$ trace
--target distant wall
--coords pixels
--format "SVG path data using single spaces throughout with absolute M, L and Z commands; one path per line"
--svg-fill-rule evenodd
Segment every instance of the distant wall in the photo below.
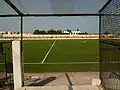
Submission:
M 23 39 L 26 40 L 33 40 L 46 39 L 99 39 L 99 35 L 41 35 L 27 34 L 23 34 Z M 21 35 L 19 34 L 2 34 L 4 35 L 0 38 L 3 40 L 3 39 L 7 40 L 11 40 L 20 39 Z

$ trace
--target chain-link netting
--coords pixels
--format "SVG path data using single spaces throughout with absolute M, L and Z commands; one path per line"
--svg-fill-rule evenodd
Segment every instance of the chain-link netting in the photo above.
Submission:
M 119 17 L 120 11 L 120 0 L 112 0 L 108 2 L 100 12 L 101 16 L 100 17 L 100 68 L 101 66 L 100 71 L 100 76 L 102 83 L 102 84 L 105 88 L 107 90 L 120 90 L 120 70 L 119 72 L 120 68 L 120 38 L 119 40 L 120 36 L 120 15 Z
M 13 73 L 12 62 L 12 52 L 11 48 L 12 50 L 11 43 L 12 42 L 4 41 L 0 41 L 0 89 L 3 88 L 5 88 L 7 86 L 13 86 L 13 78 L 12 71 Z

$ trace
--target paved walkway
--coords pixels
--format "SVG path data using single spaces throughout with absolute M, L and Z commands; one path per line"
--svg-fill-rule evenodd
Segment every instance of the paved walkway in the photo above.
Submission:
M 41 73 L 43 74 L 28 73 L 24 74 L 25 78 L 25 86 L 69 86 L 73 85 L 71 86 L 82 85 L 92 85 L 92 79 L 98 79 L 99 77 L 99 72 L 71 72 L 67 73 Z
M 87 85 L 81 85 L 79 86 L 72 86 L 72 88 L 71 88 L 67 86 L 50 86 L 36 87 L 24 87 L 17 90 L 105 90 L 103 88 L 99 86 Z

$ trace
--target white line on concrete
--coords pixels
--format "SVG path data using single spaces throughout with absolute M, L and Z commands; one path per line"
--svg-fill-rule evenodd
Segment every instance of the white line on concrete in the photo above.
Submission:
M 41 63 L 43 64 L 49 54 L 56 42 L 56 39 L 51 46 L 43 59 Z

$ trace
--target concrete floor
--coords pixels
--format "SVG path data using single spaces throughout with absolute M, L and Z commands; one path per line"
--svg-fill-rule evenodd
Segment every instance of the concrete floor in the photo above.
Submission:
M 30 87 L 31 86 L 27 87 L 23 87 L 18 89 L 19 90 L 105 90 L 103 88 L 99 86 L 98 88 L 98 86 L 88 85 L 81 85 L 79 86 L 71 86 L 73 87 L 65 86 L 49 86 L 35 87 L 36 86 Z
M 92 79 L 98 79 L 99 77 L 99 72 L 71 72 L 67 73 L 44 73 L 40 74 L 32 73 L 26 73 L 24 74 L 25 80 L 24 82 L 25 86 L 69 86 L 84 85 L 92 85 Z

